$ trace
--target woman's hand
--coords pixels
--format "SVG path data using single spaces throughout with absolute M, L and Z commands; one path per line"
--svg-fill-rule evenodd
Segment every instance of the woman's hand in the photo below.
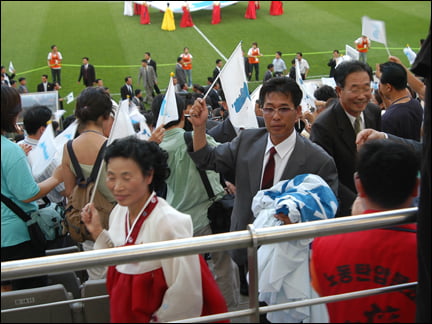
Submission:
M 103 230 L 103 229 L 98 212 L 93 203 L 87 203 L 89 204 L 85 205 L 81 212 L 81 219 L 90 233 L 91 233 L 94 240 L 98 239 L 97 238 Z

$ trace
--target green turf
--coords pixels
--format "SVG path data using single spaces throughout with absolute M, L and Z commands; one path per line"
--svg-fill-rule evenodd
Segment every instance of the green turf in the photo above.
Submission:
M 141 25 L 139 16 L 123 16 L 124 2 L 39 1 L 1 1 L 1 63 L 7 66 L 11 60 L 17 71 L 17 79 L 23 75 L 27 78 L 30 91 L 35 91 L 41 75 L 45 73 L 52 77 L 46 63 L 46 58 L 52 44 L 56 44 L 63 56 L 62 83 L 61 96 L 73 91 L 76 97 L 83 88 L 77 81 L 82 56 L 88 56 L 96 69 L 97 77 L 102 78 L 112 93 L 118 93 L 126 75 L 131 75 L 136 81 L 141 59 L 145 51 L 150 51 L 158 64 L 159 83 L 161 88 L 166 88 L 170 72 L 174 70 L 176 59 L 186 45 L 194 57 L 193 82 L 205 84 L 207 76 L 211 76 L 215 60 L 221 57 L 198 33 L 194 28 L 179 28 L 181 14 L 175 14 L 176 30 L 171 32 L 161 30 L 163 13 L 150 8 L 151 25 Z M 361 17 L 365 15 L 385 22 L 388 46 L 391 54 L 399 56 L 407 66 L 408 62 L 401 49 L 408 43 L 417 52 L 420 38 L 426 38 L 430 21 L 431 1 L 284 1 L 284 14 L 280 16 L 269 16 L 270 1 L 260 1 L 261 9 L 257 11 L 257 20 L 244 19 L 247 3 L 243 1 L 222 9 L 222 22 L 217 25 L 211 25 L 211 11 L 191 12 L 195 24 L 218 49 L 228 58 L 239 41 L 243 41 L 243 48 L 246 52 L 253 41 L 257 41 L 263 56 L 259 75 L 264 76 L 266 65 L 273 60 L 275 51 L 281 50 L 287 66 L 297 51 L 301 51 L 310 64 L 310 76 L 320 77 L 328 74 L 329 69 L 327 65 L 333 48 L 344 52 L 345 44 L 354 46 L 353 42 L 361 33 Z M 368 56 L 368 62 L 374 69 L 376 63 L 385 62 L 388 56 L 383 44 L 373 41 Z M 64 106 L 70 115 L 73 110 L 73 103 Z M 256 87 L 258 83 L 250 83 L 250 91 Z

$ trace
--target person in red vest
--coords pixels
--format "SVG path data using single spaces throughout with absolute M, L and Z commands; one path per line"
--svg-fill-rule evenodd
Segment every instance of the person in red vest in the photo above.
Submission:
M 248 51 L 247 55 L 250 68 L 249 81 L 251 80 L 252 72 L 255 68 L 255 77 L 256 81 L 259 81 L 259 63 L 260 59 L 259 58 L 264 55 L 262 55 L 259 48 L 257 44 L 257 42 L 253 42 L 251 47 Z
M 311 272 L 313 288 L 322 296 L 326 296 L 417 281 L 417 254 L 416 223 L 320 237 L 316 238 L 312 244 Z M 362 145 L 358 153 L 357 172 L 354 177 L 359 197 L 353 205 L 353 214 L 363 214 L 412 207 L 413 199 L 417 196 L 419 183 L 418 174 L 420 164 L 417 154 L 406 145 L 387 140 L 374 140 Z M 340 301 L 326 304 L 331 323 L 351 322 L 364 323 L 415 322 L 415 288 Z
M 282 15 L 283 13 L 283 1 L 271 1 L 270 10 L 270 15 L 275 15 L 273 16 Z
M 362 35 L 362 36 L 355 40 L 356 47 L 358 52 L 359 52 L 359 60 L 365 63 L 367 62 L 367 53 L 369 49 L 371 44 L 369 39 L 366 35 Z

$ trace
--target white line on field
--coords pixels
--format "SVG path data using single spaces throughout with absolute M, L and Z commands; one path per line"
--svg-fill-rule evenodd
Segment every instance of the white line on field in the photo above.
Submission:
M 229 61 L 228 60 L 218 49 L 200 30 L 194 23 L 194 26 L 193 26 L 195 29 L 207 42 L 225 61 Z

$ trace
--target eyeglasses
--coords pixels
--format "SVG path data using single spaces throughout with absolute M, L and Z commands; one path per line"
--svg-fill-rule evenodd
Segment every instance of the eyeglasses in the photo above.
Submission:
M 373 89 L 374 88 L 368 87 L 363 88 L 359 88 L 353 87 L 355 88 L 349 89 L 342 88 L 343 90 L 353 94 L 356 95 L 362 94 L 365 93 L 371 93 Z
M 263 110 L 263 114 L 271 116 L 275 114 L 277 111 L 279 114 L 280 115 L 286 115 L 290 112 L 292 111 L 296 111 L 296 108 L 288 107 L 284 107 L 276 109 L 268 107 L 261 108 L 262 112 Z

